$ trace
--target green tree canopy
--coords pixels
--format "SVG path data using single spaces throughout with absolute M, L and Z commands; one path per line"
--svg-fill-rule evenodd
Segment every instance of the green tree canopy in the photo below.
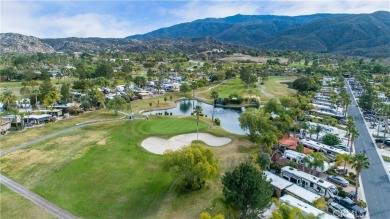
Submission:
M 226 172 L 222 179 L 223 189 L 223 193 L 225 197 L 227 203 L 232 205 L 235 211 L 239 213 L 241 218 L 246 218 L 252 214 L 257 213 L 258 211 L 262 212 L 271 205 L 271 198 L 273 194 L 273 188 L 270 182 L 265 179 L 267 178 L 250 163 L 242 163 L 233 170 L 233 172 Z
M 164 153 L 164 166 L 172 171 L 172 173 L 180 179 L 182 188 L 188 190 L 197 190 L 202 188 L 205 183 L 205 180 L 210 179 L 218 175 L 218 170 L 217 163 L 214 157 L 214 153 L 200 144 L 192 144 L 191 146 L 187 146 L 181 149 L 174 151 L 169 151 Z
M 183 93 L 187 93 L 191 91 L 191 89 L 190 85 L 186 83 L 182 83 L 180 86 L 180 92 Z
M 50 93 L 57 90 L 55 88 L 52 84 L 50 80 L 51 79 L 47 79 L 45 80 L 40 84 L 39 89 L 39 93 L 38 100 L 43 101 L 45 96 Z
M 323 143 L 330 146 L 334 146 L 340 144 L 340 140 L 338 136 L 337 135 L 328 133 L 329 134 L 324 135 L 321 140 L 322 140 L 322 144 Z
M 118 96 L 114 96 L 114 98 L 108 101 L 107 104 L 107 108 L 111 110 L 114 110 L 116 115 L 117 113 L 118 115 L 118 111 L 121 110 L 125 109 L 126 108 L 126 104 L 127 104 L 125 100 L 122 97 Z
M 111 79 L 112 78 L 114 74 L 113 69 L 110 63 L 106 62 L 104 62 L 100 64 L 95 71 L 95 76 L 98 77 L 103 77 L 107 79 Z

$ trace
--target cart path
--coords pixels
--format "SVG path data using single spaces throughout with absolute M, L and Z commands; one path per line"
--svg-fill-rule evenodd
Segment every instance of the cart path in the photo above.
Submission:
M 109 122 L 113 121 L 122 120 L 128 116 L 128 115 L 122 112 L 119 113 L 125 114 L 123 115 L 125 116 L 117 119 L 103 120 L 96 120 L 84 122 L 65 129 L 59 131 L 42 137 L 29 142 L 26 142 L 22 144 L 0 152 L 0 156 L 3 156 L 7 154 L 11 153 L 15 151 L 35 144 L 46 140 L 52 138 L 56 136 L 73 130 L 89 125 L 98 123 Z
M 0 183 L 6 186 L 10 189 L 21 195 L 36 204 L 48 211 L 59 218 L 66 219 L 75 219 L 79 217 L 77 217 L 62 209 L 50 202 L 38 195 L 34 193 L 17 183 L 13 181 L 5 176 L 0 174 Z
M 57 206 L 38 195 L 29 190 L 21 185 L 13 181 L 0 173 L 0 183 L 6 186 L 17 193 L 21 194 L 25 198 L 40 206 L 59 218 L 68 219 L 79 218 L 75 216 Z M 37 139 L 29 142 L 24 143 L 18 146 L 0 152 L 0 156 L 2 156 L 23 148 L 27 147 L 56 136 L 79 128 L 89 125 L 100 123 L 116 121 L 125 119 L 129 115 L 125 113 L 120 111 L 118 112 L 124 115 L 124 116 L 120 118 L 115 119 L 99 120 L 88 121 L 62 130 L 43 137 Z

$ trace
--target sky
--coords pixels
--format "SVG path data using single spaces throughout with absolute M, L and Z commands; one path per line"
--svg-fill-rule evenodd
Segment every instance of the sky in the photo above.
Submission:
M 122 38 L 130 35 L 147 33 L 156 29 L 194 20 L 212 17 L 217 18 L 231 16 L 236 14 L 255 15 L 287 15 L 291 16 L 321 13 L 346 13 L 350 14 L 367 13 L 383 10 L 390 11 L 390 0 L 311 0 L 254 0 L 250 1 L 224 0 L 178 0 L 174 1 L 164 0 L 148 0 L 144 1 L 124 0 L 119 1 L 85 0 L 80 1 L 42 0 L 38 1 L 28 0 L 21 1 L 7 0 L 0 0 L 0 33 L 10 32 L 45 38 L 84 37 L 99 37 Z

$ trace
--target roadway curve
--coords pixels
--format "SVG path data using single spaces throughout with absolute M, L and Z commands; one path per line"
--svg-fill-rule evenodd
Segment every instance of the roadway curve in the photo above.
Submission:
M 0 182 L 12 190 L 18 193 L 29 200 L 45 209 L 54 215 L 60 218 L 67 219 L 75 219 L 79 217 L 77 217 L 62 209 L 50 202 L 38 195 L 34 193 L 17 183 L 8 178 L 3 175 L 0 174 Z
M 347 90 L 351 96 L 352 102 L 351 106 L 348 107 L 347 111 L 354 119 L 358 130 L 361 136 L 354 142 L 355 151 L 356 153 L 364 151 L 369 159 L 370 163 L 370 168 L 361 172 L 361 179 L 369 211 L 370 219 L 390 219 L 390 182 L 389 178 L 376 149 L 376 146 L 368 131 L 361 113 L 353 96 L 349 83 L 346 83 Z
M 13 181 L 0 173 L 0 183 L 6 186 L 10 189 L 18 193 L 27 199 L 40 206 L 59 218 L 70 219 L 79 218 L 75 216 L 57 206 L 38 195 L 29 190 L 21 185 Z M 64 133 L 80 128 L 88 125 L 113 121 L 122 120 L 129 115 L 123 112 L 118 112 L 125 115 L 120 118 L 116 119 L 100 120 L 95 120 L 82 123 L 62 130 L 43 137 L 37 139 L 29 142 L 24 143 L 18 146 L 0 152 L 0 156 L 3 156 L 7 154 L 11 153 L 15 151 L 35 144 L 51 138 Z

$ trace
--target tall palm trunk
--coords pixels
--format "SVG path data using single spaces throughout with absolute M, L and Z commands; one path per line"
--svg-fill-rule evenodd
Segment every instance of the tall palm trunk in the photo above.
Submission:
M 360 173 L 358 170 L 356 173 L 356 184 L 355 191 L 355 195 L 354 200 L 356 204 L 357 201 L 358 193 L 358 189 L 360 185 L 359 182 Z

